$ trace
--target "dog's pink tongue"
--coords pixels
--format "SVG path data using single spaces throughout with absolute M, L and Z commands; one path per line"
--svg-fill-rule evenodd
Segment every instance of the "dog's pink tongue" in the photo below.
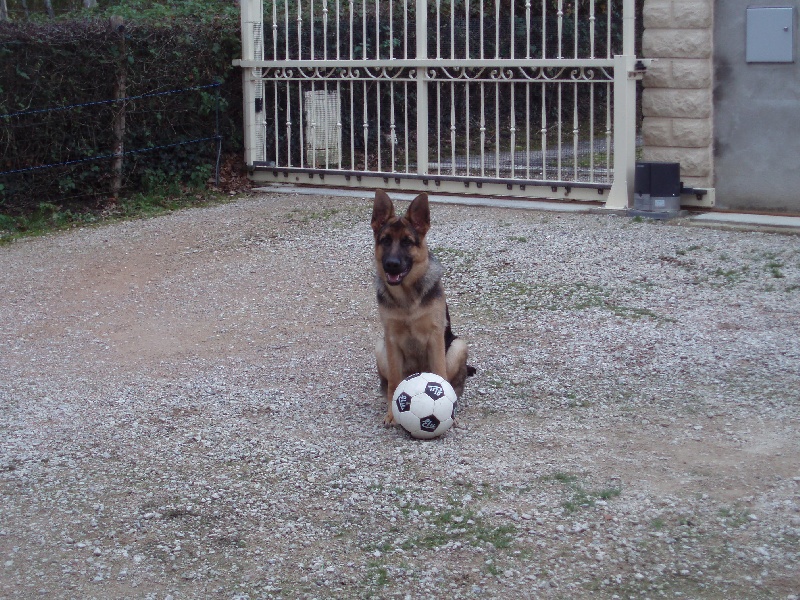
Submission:
M 390 283 L 395 284 L 400 282 L 402 278 L 402 274 L 393 275 L 391 274 L 387 274 L 387 279 Z

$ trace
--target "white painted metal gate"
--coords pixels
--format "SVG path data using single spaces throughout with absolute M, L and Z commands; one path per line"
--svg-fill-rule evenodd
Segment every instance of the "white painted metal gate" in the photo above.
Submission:
M 339 186 L 459 192 L 604 201 L 609 208 L 626 208 L 631 198 L 635 158 L 635 80 L 641 73 L 634 55 L 634 0 L 537 0 L 483 0 L 241 0 L 243 58 L 234 62 L 243 68 L 246 160 L 255 181 L 327 184 Z

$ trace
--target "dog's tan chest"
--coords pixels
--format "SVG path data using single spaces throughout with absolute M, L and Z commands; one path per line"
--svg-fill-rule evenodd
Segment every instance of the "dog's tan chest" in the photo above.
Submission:
M 446 317 L 441 307 L 437 305 L 426 309 L 418 309 L 407 311 L 395 309 L 384 309 L 380 311 L 387 341 L 398 347 L 406 358 L 417 357 L 417 362 L 425 363 L 431 346 L 431 341 L 443 337 L 446 324 Z

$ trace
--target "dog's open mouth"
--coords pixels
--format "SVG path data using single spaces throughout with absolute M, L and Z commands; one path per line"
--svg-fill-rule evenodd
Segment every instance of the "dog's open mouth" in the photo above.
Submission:
M 409 270 L 408 269 L 396 274 L 386 272 L 386 280 L 389 285 L 399 285 L 407 274 L 408 274 Z

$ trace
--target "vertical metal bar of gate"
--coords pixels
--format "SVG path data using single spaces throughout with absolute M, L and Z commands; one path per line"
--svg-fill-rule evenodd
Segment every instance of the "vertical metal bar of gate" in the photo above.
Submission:
M 422 176 L 428 174 L 428 122 L 429 118 L 428 111 L 428 94 L 427 73 L 425 67 L 417 67 L 416 72 L 416 92 L 417 96 L 416 103 L 417 120 L 416 129 L 417 140 L 416 144 L 417 160 L 417 174 Z M 420 15 L 427 15 L 427 0 L 416 0 L 416 57 L 417 61 L 428 59 L 427 34 L 427 23 L 425 19 L 420 18 Z

